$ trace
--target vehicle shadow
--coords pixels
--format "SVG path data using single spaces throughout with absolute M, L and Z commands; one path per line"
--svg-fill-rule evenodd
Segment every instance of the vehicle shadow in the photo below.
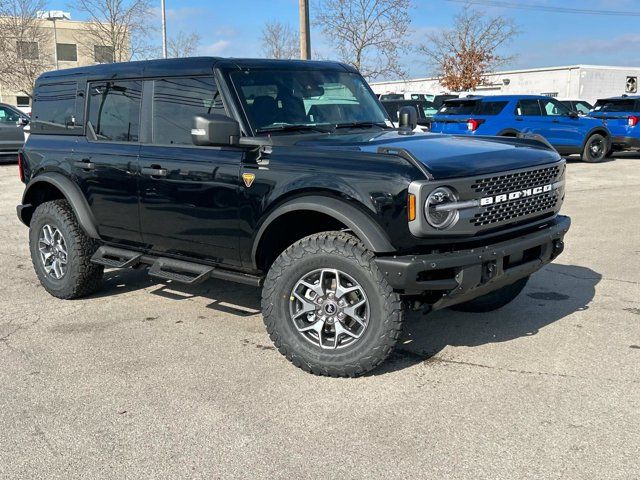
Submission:
M 464 313 L 449 309 L 424 315 L 413 312 L 408 316 L 401 339 L 391 358 L 371 375 L 378 375 L 402 369 L 431 359 L 448 346 L 460 346 L 473 347 L 491 343 L 505 342 L 522 337 L 534 336 L 543 328 L 577 311 L 588 309 L 595 295 L 596 286 L 602 278 L 600 274 L 586 267 L 557 264 L 551 264 L 532 276 L 525 289 L 513 302 L 499 310 L 487 313 Z
M 416 312 L 408 313 L 401 339 L 391 358 L 368 375 L 378 375 L 394 372 L 431 359 L 448 346 L 462 346 L 473 347 L 491 343 L 498 343 L 535 335 L 543 328 L 577 311 L 588 309 L 595 295 L 595 289 L 601 278 L 600 274 L 588 268 L 574 265 L 551 264 L 532 276 L 525 289 L 512 303 L 496 311 L 487 313 L 464 313 L 449 309 L 424 315 Z M 197 297 L 211 299 L 207 308 L 233 315 L 247 317 L 260 314 L 260 289 L 253 287 L 216 280 L 210 280 L 200 285 L 194 286 L 159 282 L 149 277 L 144 270 L 113 270 L 105 272 L 105 286 L 94 297 L 111 296 L 151 288 L 150 293 L 165 298 L 181 300 Z

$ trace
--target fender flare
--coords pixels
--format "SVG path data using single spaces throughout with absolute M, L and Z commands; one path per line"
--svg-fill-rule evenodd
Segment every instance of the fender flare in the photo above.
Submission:
M 47 183 L 56 187 L 70 204 L 81 227 L 89 237 L 96 239 L 100 239 L 95 218 L 83 194 L 78 186 L 67 177 L 60 173 L 54 172 L 46 172 L 32 178 L 27 185 L 23 194 L 20 217 L 23 222 L 28 225 L 29 221 L 25 222 L 24 216 L 25 210 L 33 212 L 33 207 L 29 201 L 29 197 L 36 185 L 43 183 Z
M 255 268 L 258 247 L 266 231 L 272 223 L 283 215 L 290 212 L 307 210 L 326 214 L 348 227 L 364 244 L 369 250 L 380 253 L 396 251 L 385 232 L 371 217 L 359 209 L 343 201 L 334 198 L 321 196 L 305 196 L 293 199 L 279 206 L 268 215 L 258 230 L 254 238 L 251 255 L 252 262 Z

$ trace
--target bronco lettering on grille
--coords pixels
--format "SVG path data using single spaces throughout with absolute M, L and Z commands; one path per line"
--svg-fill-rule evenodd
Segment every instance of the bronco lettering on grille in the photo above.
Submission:
M 553 190 L 553 184 L 548 184 L 542 186 L 534 187 L 503 194 L 485 197 L 480 199 L 480 205 L 483 206 L 502 203 L 523 198 L 530 197 L 549 192 Z

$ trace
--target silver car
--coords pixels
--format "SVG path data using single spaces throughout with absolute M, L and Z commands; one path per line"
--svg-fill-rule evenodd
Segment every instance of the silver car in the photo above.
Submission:
M 11 154 L 16 154 L 25 142 L 25 134 L 23 130 L 25 126 L 29 124 L 29 117 L 11 105 L 0 103 L 0 155 Z

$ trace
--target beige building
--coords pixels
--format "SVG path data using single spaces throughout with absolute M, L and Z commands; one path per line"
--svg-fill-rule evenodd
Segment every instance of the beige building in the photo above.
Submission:
M 39 42 L 17 40 L 16 52 L 24 58 L 33 58 L 46 59 L 47 69 L 63 69 L 91 65 L 99 63 L 114 63 L 114 47 L 102 45 L 94 45 L 91 40 L 92 36 L 88 34 L 91 24 L 87 22 L 70 20 L 69 14 L 62 12 L 43 12 L 43 18 L 38 21 L 43 31 Z M 30 109 L 30 98 L 23 93 L 16 92 L 7 87 L 0 84 L 0 102 L 15 105 L 26 111 Z M 54 20 L 46 17 L 57 18 Z

